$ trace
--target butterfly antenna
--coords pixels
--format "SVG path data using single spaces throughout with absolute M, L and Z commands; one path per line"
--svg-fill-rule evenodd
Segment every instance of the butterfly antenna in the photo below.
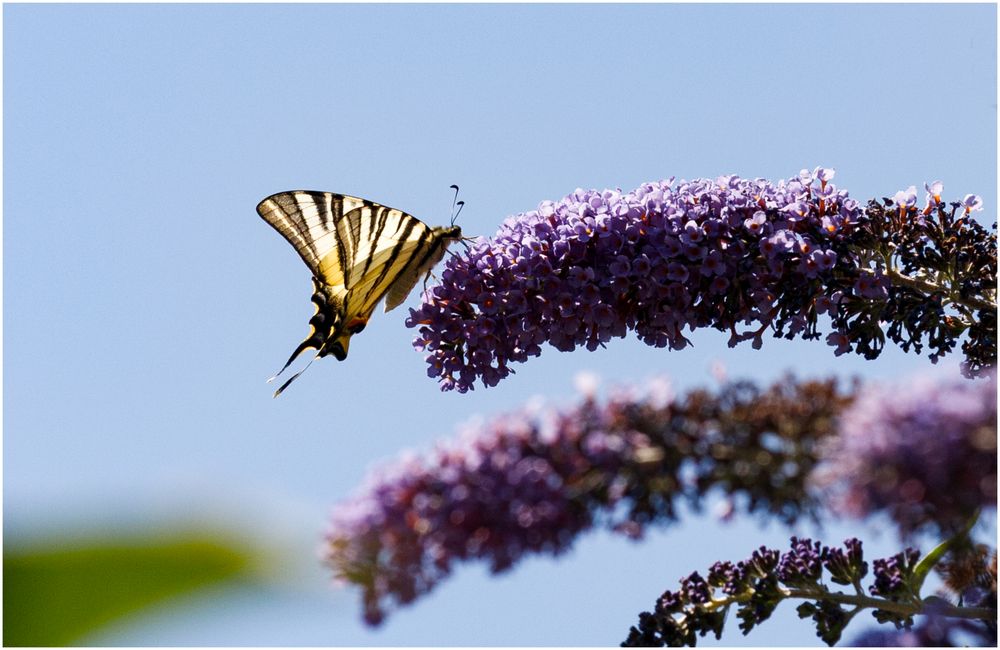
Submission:
M 459 190 L 459 185 L 454 184 L 449 187 L 454 190 L 455 193 L 453 197 L 452 214 L 451 225 L 454 225 L 455 218 L 457 217 L 455 210 L 456 202 Z
M 452 225 L 455 225 L 454 224 L 457 219 L 465 204 L 465 202 L 463 201 L 459 201 L 457 202 L 458 210 L 454 215 L 452 219 Z

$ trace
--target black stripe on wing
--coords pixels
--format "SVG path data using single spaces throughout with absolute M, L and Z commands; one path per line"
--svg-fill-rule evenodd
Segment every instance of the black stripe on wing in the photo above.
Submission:
M 422 249 L 431 237 L 431 230 L 416 219 L 412 219 L 404 228 L 403 235 L 395 245 L 389 257 L 375 281 L 367 292 L 363 300 L 366 304 L 370 301 L 377 302 L 397 278 L 405 272 L 407 267 L 422 253 Z M 418 235 L 409 256 L 399 268 L 395 265 L 403 248 L 410 242 L 409 237 L 418 224 L 424 228 Z M 391 273 L 391 278 L 380 291 L 384 281 Z
M 326 193 L 310 191 L 294 191 L 275 194 L 264 199 L 257 205 L 257 210 L 261 217 L 281 234 L 296 250 L 315 276 L 319 274 L 319 264 L 326 252 L 318 246 L 317 241 L 330 231 L 323 222 L 327 220 Z M 320 221 L 312 225 L 305 213 L 314 209 Z

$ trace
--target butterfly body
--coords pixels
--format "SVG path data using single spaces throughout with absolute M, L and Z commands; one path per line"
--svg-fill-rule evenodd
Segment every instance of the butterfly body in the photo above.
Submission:
M 456 226 L 432 228 L 407 213 L 360 198 L 325 192 L 299 190 L 274 194 L 264 199 L 257 207 L 259 215 L 289 241 L 312 272 L 315 313 L 309 322 L 311 332 L 295 350 L 279 374 L 305 350 L 317 349 L 316 359 L 332 354 L 338 361 L 346 358 L 351 337 L 364 329 L 378 303 L 384 299 L 386 312 L 402 303 L 420 278 L 425 277 L 444 255 L 449 244 L 462 238 L 461 229 Z M 276 391 L 276 396 L 296 378 L 297 374 Z

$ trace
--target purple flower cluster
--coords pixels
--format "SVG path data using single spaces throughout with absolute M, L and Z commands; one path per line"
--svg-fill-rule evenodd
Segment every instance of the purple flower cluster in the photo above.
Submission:
M 778 566 L 778 576 L 783 583 L 790 586 L 809 585 L 817 584 L 822 572 L 822 549 L 820 543 L 807 539 L 800 539 L 794 536 L 791 540 L 791 551 L 783 555 Z
M 326 544 L 326 559 L 338 577 L 362 587 L 365 620 L 378 625 L 393 604 L 406 604 L 432 589 L 459 561 L 486 560 L 494 572 L 505 570 L 526 554 L 558 554 L 569 548 L 578 534 L 598 524 L 632 537 L 638 537 L 650 523 L 674 520 L 679 499 L 697 505 L 708 491 L 721 487 L 731 495 L 739 494 L 748 511 L 767 510 L 788 521 L 813 507 L 804 488 L 817 440 L 832 434 L 834 415 L 850 399 L 837 391 L 835 382 L 783 382 L 764 390 L 742 383 L 727 384 L 715 394 L 700 390 L 674 397 L 666 380 L 652 380 L 641 389 L 618 389 L 599 404 L 591 386 L 582 386 L 583 402 L 564 410 L 534 407 L 471 426 L 458 440 L 441 444 L 425 457 L 410 456 L 372 474 L 359 494 L 336 508 Z M 766 457 L 759 452 L 767 444 Z
M 940 562 L 933 568 L 944 577 L 946 591 L 933 601 L 924 601 L 922 612 L 925 616 L 918 625 L 909 625 L 885 611 L 875 612 L 877 620 L 904 624 L 898 631 L 870 631 L 854 641 L 853 645 L 911 647 L 934 646 L 972 646 L 997 647 L 996 613 L 997 599 L 997 573 L 996 554 L 984 545 L 972 545 L 965 540 L 966 544 L 953 547 L 948 559 Z M 907 595 L 905 583 L 914 572 L 913 566 L 917 558 L 915 551 L 908 549 L 901 554 L 876 562 L 876 570 L 883 587 L 890 596 Z M 968 608 L 976 608 L 989 615 L 978 614 L 979 621 L 952 618 L 956 612 L 949 612 L 949 603 L 955 601 Z
M 758 348 L 768 327 L 788 328 L 788 334 L 815 338 L 816 312 L 835 312 L 845 292 L 827 295 L 823 283 L 841 266 L 858 277 L 846 292 L 867 299 L 885 299 L 888 281 L 879 269 L 860 268 L 859 258 L 848 250 L 845 239 L 864 214 L 858 203 L 832 184 L 833 170 L 819 168 L 779 183 L 728 176 L 710 180 L 649 182 L 630 192 L 578 190 L 558 202 L 544 201 L 536 210 L 509 218 L 492 240 L 479 240 L 466 254 L 450 257 L 440 284 L 426 293 L 421 307 L 411 311 L 407 326 L 420 328 L 415 347 L 428 351 L 429 376 L 438 377 L 443 389 L 471 389 L 477 377 L 491 387 L 511 372 L 510 365 L 540 354 L 542 342 L 566 352 L 582 345 L 591 351 L 631 329 L 647 344 L 679 350 L 689 344 L 682 331 L 709 326 L 730 333 L 730 346 L 749 339 Z M 842 353 L 851 347 L 842 334 L 829 341 Z M 737 325 L 753 326 L 738 333 Z
M 830 574 L 833 582 L 843 585 L 849 585 L 866 576 L 868 571 L 868 565 L 863 559 L 862 545 L 859 539 L 853 538 L 844 541 L 844 549 L 834 548 L 829 548 L 823 562 Z
M 832 317 L 835 327 L 856 350 L 869 358 L 876 356 L 887 338 L 908 351 L 920 352 L 926 347 L 932 362 L 953 351 L 961 339 L 963 374 L 971 378 L 987 372 L 997 363 L 996 289 L 997 263 L 996 224 L 989 230 L 969 215 L 982 209 L 983 201 L 976 195 L 967 195 L 963 201 L 946 204 L 941 200 L 942 182 L 926 184 L 926 207 L 918 212 L 915 186 L 897 193 L 893 200 L 870 201 L 865 210 L 865 224 L 854 237 L 857 248 L 869 250 L 885 261 L 892 284 L 887 301 L 876 309 L 858 310 L 858 305 L 848 306 Z
M 744 635 L 769 618 L 779 603 L 788 598 L 816 599 L 799 606 L 800 618 L 813 618 L 818 636 L 831 645 L 839 639 L 850 618 L 837 602 L 825 599 L 830 593 L 821 582 L 824 567 L 830 571 L 836 583 L 859 585 L 869 568 L 863 557 L 861 542 L 856 539 L 847 539 L 843 549 L 823 546 L 820 542 L 792 537 L 790 550 L 786 552 L 760 547 L 748 559 L 737 562 L 717 562 L 709 569 L 707 581 L 697 571 L 681 581 L 678 591 L 666 591 L 657 601 L 655 611 L 640 614 L 638 627 L 632 627 L 623 646 L 663 646 L 696 645 L 697 637 L 711 633 L 720 638 L 728 609 L 734 606 Z
M 920 554 L 916 549 L 908 548 L 902 552 L 888 558 L 876 559 L 873 563 L 874 584 L 870 587 L 870 591 L 873 596 L 879 596 L 894 600 L 909 599 L 917 596 L 910 591 L 910 582 Z
M 410 457 L 372 474 L 368 485 L 353 499 L 337 507 L 328 536 L 328 560 L 338 576 L 363 586 L 366 622 L 374 625 L 382 621 L 390 598 L 403 605 L 424 593 L 450 572 L 452 562 L 471 559 L 488 560 L 494 573 L 507 569 L 525 553 L 559 553 L 567 549 L 576 535 L 594 524 L 594 510 L 604 502 L 609 507 L 624 497 L 628 487 L 621 468 L 627 466 L 641 472 L 644 466 L 658 466 L 659 454 L 646 435 L 615 424 L 621 405 L 599 410 L 590 402 L 567 414 L 554 411 L 515 413 L 501 416 L 447 444 L 440 444 L 427 458 Z
M 860 391 L 854 404 L 841 415 L 838 437 L 829 439 L 822 454 L 827 460 L 814 472 L 814 483 L 830 491 L 834 508 L 847 515 L 862 517 L 877 511 L 885 511 L 895 520 L 904 536 L 930 523 L 947 532 L 961 529 L 980 507 L 996 505 L 997 463 L 997 383 L 995 370 L 980 380 L 957 379 L 950 381 L 917 376 L 897 385 L 869 385 Z
M 916 604 L 920 602 L 918 588 L 914 585 L 917 563 L 920 558 L 920 552 L 911 548 L 907 549 L 888 558 L 876 559 L 873 563 L 874 584 L 869 587 L 870 593 L 874 596 L 883 598 L 894 603 Z M 912 613 L 901 612 L 887 609 L 875 609 L 872 613 L 879 623 L 893 622 L 897 629 L 913 626 Z
M 707 580 L 696 572 L 681 580 L 679 590 L 667 590 L 656 602 L 654 611 L 641 613 L 622 645 L 636 647 L 697 645 L 697 638 L 711 633 L 720 639 L 728 612 L 735 608 L 740 630 L 745 634 L 768 619 L 783 600 L 803 599 L 796 611 L 801 619 L 811 618 L 818 637 L 829 645 L 836 645 L 853 616 L 868 608 L 878 622 L 914 631 L 900 636 L 872 635 L 867 640 L 885 639 L 889 645 L 908 644 L 915 638 L 947 639 L 951 632 L 959 631 L 977 639 L 995 639 L 996 601 L 995 563 L 987 576 L 979 579 L 978 599 L 966 599 L 957 607 L 941 597 L 922 599 L 919 593 L 924 576 L 918 566 L 919 552 L 909 548 L 891 557 L 872 561 L 874 584 L 869 589 L 872 597 L 864 596 L 861 583 L 868 573 L 868 564 L 864 559 L 861 541 L 852 538 L 845 541 L 843 547 L 827 547 L 817 541 L 792 537 L 790 550 L 785 552 L 760 546 L 748 559 L 738 562 L 717 562 L 709 569 Z M 831 590 L 823 581 L 824 568 L 834 583 L 854 586 L 853 590 L 844 593 Z M 913 629 L 913 616 L 926 615 L 926 624 Z
M 709 327 L 728 333 L 730 347 L 749 340 L 758 349 L 767 330 L 786 338 L 818 339 L 817 318 L 825 314 L 832 322 L 826 341 L 838 355 L 853 351 L 872 359 L 879 355 L 887 339 L 918 352 L 927 345 L 933 361 L 953 350 L 960 335 L 968 335 L 962 347 L 969 375 L 996 363 L 996 237 L 967 215 L 982 208 L 982 200 L 973 194 L 948 206 L 941 201 L 942 183 L 925 184 L 928 203 L 920 212 L 915 186 L 864 208 L 832 183 L 834 170 L 820 168 L 780 182 L 732 177 L 647 183 L 625 194 L 620 190 L 577 190 L 558 202 L 544 201 L 535 210 L 508 218 L 491 240 L 480 239 L 463 254 L 449 258 L 440 283 L 424 294 L 422 306 L 410 313 L 406 326 L 420 329 L 413 345 L 427 353 L 428 375 L 437 378 L 443 390 L 470 391 L 478 379 L 492 387 L 513 371 L 510 366 L 541 354 L 543 342 L 565 352 L 582 346 L 592 350 L 633 330 L 646 344 L 678 350 L 690 344 L 683 331 Z

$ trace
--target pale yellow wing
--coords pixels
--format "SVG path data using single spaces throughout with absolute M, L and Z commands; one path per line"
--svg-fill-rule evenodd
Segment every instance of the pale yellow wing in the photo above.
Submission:
M 280 233 L 295 249 L 317 279 L 328 285 L 344 285 L 343 275 L 335 264 L 328 263 L 323 269 L 323 260 L 333 255 L 338 260 L 348 255 L 346 247 L 352 242 L 350 225 L 344 221 L 345 214 L 366 210 L 366 205 L 376 205 L 359 198 L 325 192 L 299 190 L 277 193 L 262 200 L 256 208 L 260 216 Z
M 408 213 L 356 197 L 325 192 L 298 190 L 278 193 L 265 198 L 257 207 L 258 213 L 292 245 L 312 272 L 316 281 L 313 300 L 317 305 L 316 315 L 310 321 L 310 334 L 295 351 L 285 367 L 301 352 L 311 348 L 320 350 L 321 356 L 332 352 L 340 358 L 345 357 L 350 336 L 363 328 L 380 300 L 386 296 L 386 311 L 401 304 L 422 274 L 441 259 L 448 244 L 461 235 L 457 227 L 432 229 Z

